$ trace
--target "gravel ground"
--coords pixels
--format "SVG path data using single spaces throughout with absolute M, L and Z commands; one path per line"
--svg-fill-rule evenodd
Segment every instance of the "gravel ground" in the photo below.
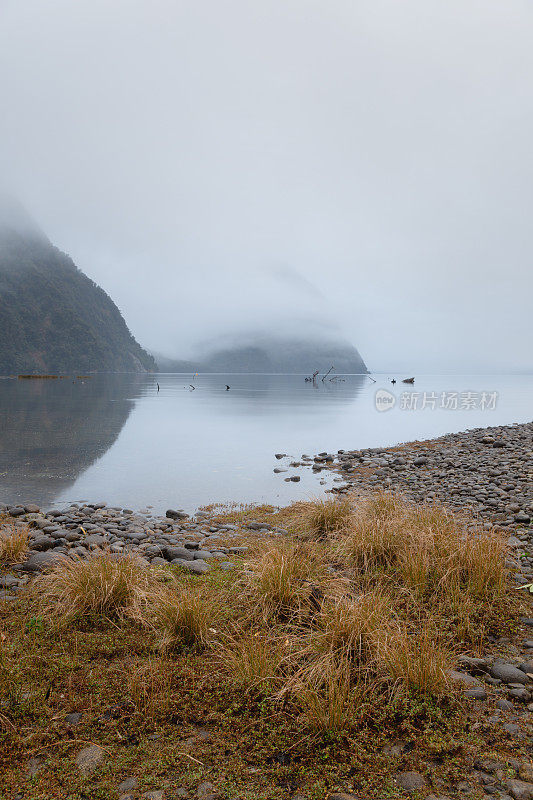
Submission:
M 381 488 L 400 490 L 407 498 L 417 501 L 440 499 L 453 508 L 472 511 L 483 519 L 502 527 L 529 526 L 533 513 L 533 422 L 511 426 L 476 429 L 425 441 L 402 444 L 394 447 L 339 451 L 335 454 L 321 454 L 314 457 L 313 469 L 330 468 L 337 469 L 345 480 L 332 491 L 375 490 Z

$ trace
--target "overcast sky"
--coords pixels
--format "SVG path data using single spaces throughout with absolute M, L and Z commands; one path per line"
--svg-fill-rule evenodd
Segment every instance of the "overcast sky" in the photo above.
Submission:
M 113 297 L 142 345 L 168 355 L 188 356 L 195 343 L 253 330 L 328 335 L 336 324 L 374 370 L 445 371 L 533 368 L 533 203 L 533 5 L 523 0 L 86 0 L 0 0 L 0 173 L 53 241 Z

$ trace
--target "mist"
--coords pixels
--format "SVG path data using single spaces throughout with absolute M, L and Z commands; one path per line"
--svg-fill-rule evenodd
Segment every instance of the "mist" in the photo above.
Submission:
M 182 359 L 213 342 L 270 334 L 349 339 L 357 347 L 371 370 L 448 371 L 531 371 L 532 237 L 531 233 L 533 101 L 531 86 L 533 9 L 527 2 L 396 0 L 267 0 L 263 3 L 159 0 L 3 0 L 0 6 L 0 153 L 3 188 L 16 195 L 51 239 L 113 297 L 138 341 L 149 350 Z

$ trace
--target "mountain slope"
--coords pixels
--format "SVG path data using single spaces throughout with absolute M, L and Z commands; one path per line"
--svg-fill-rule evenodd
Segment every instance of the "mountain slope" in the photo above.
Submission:
M 178 361 L 156 355 L 160 370 L 169 372 L 250 373 L 311 374 L 316 370 L 324 373 L 333 366 L 336 373 L 357 373 L 366 374 L 368 370 L 357 349 L 344 341 L 322 341 L 297 339 L 290 336 L 284 337 L 264 337 L 258 338 L 251 336 L 249 344 L 236 344 L 218 349 L 196 361 Z
M 156 369 L 155 361 L 139 345 L 129 331 L 118 308 L 104 291 L 78 269 L 69 257 L 51 244 L 45 236 L 23 215 L 1 213 L 0 209 L 0 360 L 0 374 L 27 373 L 49 373 L 101 371 L 120 371 L 141 372 Z

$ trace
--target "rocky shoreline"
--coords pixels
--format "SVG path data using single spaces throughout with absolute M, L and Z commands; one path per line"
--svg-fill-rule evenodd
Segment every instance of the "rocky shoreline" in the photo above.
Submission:
M 472 513 L 489 528 L 498 528 L 508 533 L 513 555 L 508 561 L 517 581 L 533 580 L 533 547 L 528 551 L 533 540 L 533 427 L 532 423 L 476 429 L 434 439 L 403 444 L 388 448 L 371 448 L 359 450 L 340 450 L 334 454 L 324 452 L 314 456 L 302 455 L 299 462 L 282 453 L 275 454 L 281 464 L 274 471 L 281 474 L 291 468 L 310 467 L 314 473 L 327 469 L 339 473 L 331 492 L 363 494 L 382 489 L 400 491 L 407 499 L 417 502 L 440 500 L 455 510 Z M 153 514 L 149 508 L 137 512 L 100 503 L 71 504 L 67 509 L 44 511 L 34 504 L 15 506 L 0 505 L 0 513 L 10 517 L 13 523 L 30 526 L 30 557 L 16 569 L 16 575 L 0 577 L 0 599 L 12 594 L 27 576 L 51 565 L 61 556 L 85 557 L 92 550 L 104 548 L 116 553 L 134 553 L 153 565 L 174 564 L 198 575 L 207 572 L 213 559 L 224 569 L 232 568 L 231 556 L 245 553 L 245 548 L 226 544 L 243 534 L 242 526 L 214 521 L 209 511 L 199 510 L 191 517 L 182 510 L 169 509 L 164 516 Z M 248 522 L 245 529 L 286 533 L 283 529 L 266 523 Z M 299 475 L 291 475 L 284 480 L 299 480 Z
M 331 467 L 341 474 L 344 482 L 332 490 L 340 493 L 358 490 L 374 491 L 381 488 L 399 491 L 407 498 L 416 502 L 440 500 L 455 509 L 465 509 L 500 527 L 529 526 L 533 515 L 533 422 L 522 424 L 476 429 L 447 435 L 434 439 L 401 444 L 393 447 L 356 450 L 340 450 L 335 454 L 321 453 L 313 458 L 313 471 Z
M 475 430 L 397 446 L 303 456 L 298 463 L 282 453 L 275 454 L 278 462 L 291 461 L 275 472 L 306 466 L 316 472 L 332 470 L 338 474 L 332 492 L 364 494 L 381 489 L 397 490 L 414 502 L 441 500 L 455 510 L 472 512 L 487 529 L 498 530 L 506 536 L 509 549 L 506 565 L 511 579 L 517 587 L 533 581 L 533 423 Z M 0 506 L 3 523 L 30 528 L 29 555 L 26 561 L 0 573 L 0 600 L 9 605 L 25 588 L 32 576 L 64 557 L 85 558 L 90 552 L 104 549 L 114 553 L 133 553 L 153 566 L 173 565 L 199 575 L 211 570 L 214 563 L 223 569 L 232 569 L 238 557 L 246 554 L 246 539 L 252 536 L 288 534 L 284 528 L 262 521 L 226 522 L 215 511 L 201 510 L 190 516 L 180 509 L 169 509 L 163 517 L 147 509 L 137 512 L 100 503 L 88 503 L 44 511 L 35 505 Z M 505 750 L 526 746 L 532 734 L 533 706 L 533 610 L 516 620 L 516 628 L 504 637 L 487 637 L 481 656 L 460 655 L 451 674 L 475 710 L 478 728 L 489 736 L 505 736 Z M 464 783 L 455 787 L 461 797 L 470 794 L 475 783 L 487 798 L 525 800 L 533 798 L 533 764 L 507 755 L 503 757 L 478 757 Z M 407 793 L 425 790 L 424 776 L 413 769 L 396 774 L 396 785 Z M 409 749 L 404 742 L 390 745 L 391 758 L 402 759 Z M 356 800 L 356 795 L 340 793 L 329 797 Z M 442 784 L 443 794 L 451 787 Z
M 241 536 L 243 532 L 266 531 L 273 533 L 287 533 L 282 529 L 265 523 L 249 522 L 243 527 L 235 524 L 214 522 L 207 511 L 198 511 L 191 519 L 184 511 L 169 509 L 164 516 L 152 515 L 148 509 L 136 513 L 131 510 L 108 506 L 104 503 L 74 504 L 62 511 L 54 509 L 45 512 L 33 504 L 22 506 L 0 506 L 0 513 L 11 519 L 13 525 L 29 526 L 29 556 L 23 563 L 12 566 L 9 574 L 0 575 L 0 600 L 14 599 L 14 594 L 27 583 L 30 576 L 51 566 L 63 557 L 85 557 L 92 551 L 106 549 L 113 553 L 132 553 L 153 566 L 173 564 L 195 574 L 203 574 L 211 569 L 210 562 L 215 560 L 221 569 L 231 569 L 234 565 L 230 557 L 245 554 L 246 546 L 228 546 L 228 542 Z

